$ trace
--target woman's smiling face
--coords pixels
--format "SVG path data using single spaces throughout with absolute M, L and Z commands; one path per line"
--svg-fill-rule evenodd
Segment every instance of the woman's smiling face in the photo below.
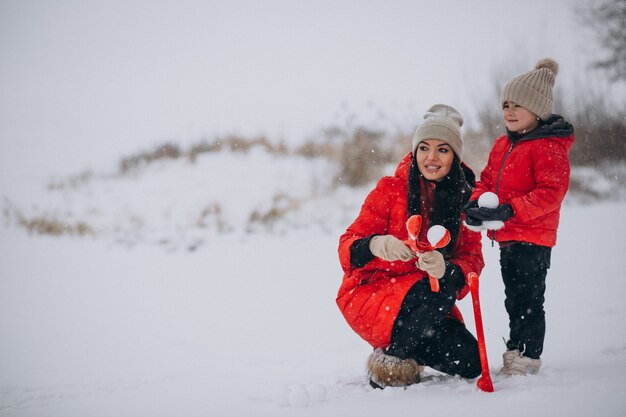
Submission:
M 450 171 L 454 157 L 454 153 L 452 149 L 446 142 L 436 139 L 426 139 L 419 143 L 415 152 L 418 168 L 421 174 L 428 180 L 438 182 L 442 180 Z

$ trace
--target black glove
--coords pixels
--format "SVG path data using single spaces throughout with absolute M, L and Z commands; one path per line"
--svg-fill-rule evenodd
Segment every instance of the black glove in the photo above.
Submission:
M 467 210 L 471 208 L 477 208 L 478 206 L 478 201 L 476 200 L 470 200 L 461 210 L 467 214 Z
M 478 227 L 482 226 L 483 222 L 483 221 L 477 218 L 473 217 L 468 214 L 465 219 L 465 223 L 470 226 Z
M 472 217 L 478 220 L 485 221 L 505 221 L 514 215 L 513 207 L 509 204 L 505 203 L 500 205 L 495 209 L 483 207 L 468 208 L 466 213 L 468 217 Z
M 474 217 L 470 215 L 469 210 L 470 209 L 478 208 L 478 204 L 477 200 L 471 200 L 464 206 L 462 210 L 466 214 L 465 223 L 468 225 L 477 227 L 482 226 L 482 220 L 478 218 Z

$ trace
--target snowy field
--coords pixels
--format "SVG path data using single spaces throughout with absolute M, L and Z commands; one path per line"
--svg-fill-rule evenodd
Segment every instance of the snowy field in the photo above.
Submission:
M 626 416 L 626 309 L 622 251 L 626 247 L 625 202 L 608 202 L 585 205 L 570 202 L 563 207 L 559 239 L 547 280 L 547 333 L 542 373 L 538 376 L 503 378 L 496 376 L 508 328 L 498 267 L 498 249 L 485 240 L 484 250 L 487 266 L 481 278 L 481 299 L 489 358 L 496 391 L 490 394 L 477 391 L 475 381 L 444 377 L 431 370 L 429 380 L 406 389 L 371 390 L 365 377 L 365 361 L 371 349 L 347 327 L 334 301 L 342 277 L 336 251 L 339 236 L 356 214 L 367 189 L 329 192 L 332 168 L 318 161 L 280 160 L 253 152 L 248 159 L 238 155 L 208 155 L 191 166 L 181 161 L 146 168 L 132 176 L 117 177 L 98 173 L 83 185 L 50 191 L 41 177 L 21 184 L 2 182 L 4 216 L 0 236 L 0 416 L 30 417 L 255 416 L 374 416 L 386 415 L 541 416 Z M 30 235 L 17 225 L 6 200 L 26 216 L 49 215 L 66 222 L 85 220 L 97 232 L 93 237 Z M 278 194 L 289 195 L 286 213 L 276 224 L 253 223 L 249 213 L 267 211 Z M 215 202 L 221 206 L 221 223 L 201 216 L 202 210 Z M 458 303 L 470 328 L 474 332 L 470 297 Z M 307 403 L 303 390 L 313 396 Z
M 320 136 L 320 129 L 369 127 L 389 132 L 413 130 L 423 111 L 435 102 L 451 103 L 461 111 L 469 128 L 500 78 L 527 71 L 536 60 L 550 56 L 561 64 L 556 93 L 574 101 L 584 84 L 616 104 L 623 103 L 625 84 L 607 84 L 603 73 L 587 72 L 599 50 L 572 0 L 526 0 L 522 6 L 495 1 L 389 2 L 195 1 L 110 0 L 103 2 L 0 0 L 0 377 L 0 417 L 391 416 L 586 416 L 626 416 L 626 283 L 621 255 L 625 247 L 626 163 L 600 177 L 596 169 L 577 170 L 572 178 L 599 195 L 568 196 L 548 278 L 547 309 L 548 330 L 542 374 L 533 377 L 495 378 L 495 393 L 477 392 L 476 383 L 431 373 L 426 382 L 405 389 L 371 390 L 365 377 L 365 363 L 371 349 L 348 328 L 334 302 L 342 275 L 336 252 L 339 237 L 353 219 L 369 189 L 334 188 L 337 167 L 324 159 L 280 158 L 261 152 L 204 154 L 193 163 L 183 158 L 158 162 L 122 173 L 111 159 L 158 141 L 193 144 L 200 138 L 265 135 L 294 145 Z M 481 279 L 483 315 L 492 372 L 498 371 L 508 329 L 498 268 L 498 248 L 484 242 L 486 268 Z M 458 303 L 472 332 L 473 316 L 469 298 Z

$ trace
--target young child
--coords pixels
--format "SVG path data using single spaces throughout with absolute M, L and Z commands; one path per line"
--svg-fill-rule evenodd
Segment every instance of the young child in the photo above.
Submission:
M 551 248 L 555 245 L 561 205 L 568 188 L 570 172 L 568 153 L 574 142 L 574 128 L 563 117 L 552 113 L 553 96 L 552 91 L 559 65 L 552 59 L 543 59 L 532 70 L 516 77 L 502 89 L 501 101 L 506 133 L 496 139 L 485 167 L 465 210 L 467 225 L 480 228 L 484 222 L 500 221 L 505 223 L 501 229 L 488 231 L 488 236 L 499 243 L 501 272 L 505 287 L 505 305 L 509 318 L 510 333 L 506 351 L 503 355 L 503 373 L 507 375 L 537 374 L 540 368 L 545 334 L 544 298 L 547 270 L 550 266 Z M 479 207 L 477 199 L 488 190 L 499 196 L 499 204 L 496 208 Z

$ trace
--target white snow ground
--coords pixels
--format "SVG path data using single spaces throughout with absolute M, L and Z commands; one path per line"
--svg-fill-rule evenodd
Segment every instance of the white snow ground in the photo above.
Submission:
M 365 382 L 364 363 L 371 349 L 347 327 L 333 300 L 342 278 L 335 247 L 339 236 L 354 217 L 367 190 L 341 190 L 328 197 L 311 199 L 269 232 L 236 227 L 249 211 L 266 204 L 279 190 L 301 198 L 310 198 L 329 184 L 318 182 L 329 170 L 307 161 L 277 162 L 255 154 L 238 162 L 234 156 L 206 157 L 206 165 L 195 166 L 193 175 L 183 169 L 166 176 L 141 174 L 134 178 L 100 179 L 61 195 L 33 184 L 0 184 L 3 194 L 27 213 L 55 212 L 61 218 L 72 215 L 95 223 L 101 233 L 98 237 L 57 237 L 29 235 L 6 217 L 0 228 L 0 417 L 183 416 L 377 416 L 384 415 L 517 416 L 622 416 L 626 415 L 626 314 L 623 251 L 625 242 L 624 202 L 607 202 L 590 205 L 566 204 L 549 274 L 546 306 L 548 329 L 541 375 L 504 379 L 494 375 L 495 393 L 477 392 L 474 381 L 441 377 L 432 371 L 433 379 L 406 389 L 371 390 Z M 491 372 L 498 370 L 507 324 L 498 269 L 498 250 L 485 241 L 486 268 L 481 278 L 481 299 Z M 197 227 L 192 209 L 217 198 L 234 228 L 225 234 L 209 226 Z M 289 389 L 319 391 L 322 385 L 325 398 L 297 407 L 280 400 Z M 215 179 L 231 181 L 227 170 L 250 173 L 236 193 L 223 193 Z M 134 207 L 144 222 L 130 234 L 124 232 L 124 207 Z M 474 331 L 470 297 L 459 303 L 469 327 Z M 282 181 L 281 168 L 294 174 Z M 146 191 L 139 198 L 128 187 Z M 317 186 L 306 182 L 318 177 Z M 188 242 L 198 243 L 191 252 Z M 261 170 L 262 164 L 276 171 Z

